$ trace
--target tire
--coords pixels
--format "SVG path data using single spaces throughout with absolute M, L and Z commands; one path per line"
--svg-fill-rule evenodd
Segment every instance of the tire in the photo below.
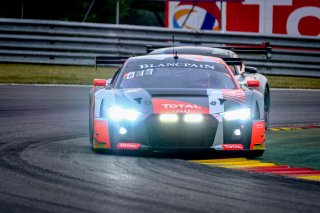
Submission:
M 89 140 L 92 147 L 93 145 L 93 123 L 92 112 L 91 103 L 92 105 L 91 97 L 89 97 Z
M 106 149 L 97 148 L 93 148 L 93 147 L 92 145 L 92 150 L 96 153 L 98 154 L 111 155 L 114 153 L 112 150 Z
M 270 95 L 268 86 L 266 86 L 264 94 L 264 112 L 265 128 L 267 129 L 269 124 L 269 120 L 270 104 Z
M 250 152 L 246 154 L 246 157 L 250 159 L 255 158 L 261 157 L 263 155 L 264 151 L 265 150 L 252 150 L 254 151 L 250 151 Z

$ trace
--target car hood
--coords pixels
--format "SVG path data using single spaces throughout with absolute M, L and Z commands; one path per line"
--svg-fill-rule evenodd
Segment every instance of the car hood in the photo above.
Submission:
M 144 113 L 156 114 L 163 113 L 189 113 L 212 114 L 219 113 L 230 110 L 248 107 L 251 107 L 252 93 L 251 91 L 244 91 L 239 89 L 235 90 L 219 89 L 170 89 L 154 88 L 146 89 L 139 88 L 135 89 L 119 89 L 103 90 L 96 95 L 96 97 L 104 100 L 105 107 L 116 105 L 126 108 L 132 108 Z

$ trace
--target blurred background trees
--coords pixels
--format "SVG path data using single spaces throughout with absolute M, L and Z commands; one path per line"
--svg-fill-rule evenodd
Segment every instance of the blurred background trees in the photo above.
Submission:
M 83 22 L 86 15 L 91 4 L 94 3 L 85 21 L 85 22 L 106 23 L 115 23 L 116 19 L 116 0 L 0 0 L 0 18 L 13 18 L 34 19 L 51 20 L 70 21 Z M 165 0 L 119 0 L 120 6 L 120 12 L 119 14 L 120 24 L 128 24 L 154 26 L 164 26 L 164 20 Z

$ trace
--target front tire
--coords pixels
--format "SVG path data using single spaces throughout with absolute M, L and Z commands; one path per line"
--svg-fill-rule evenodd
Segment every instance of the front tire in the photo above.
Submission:
M 265 128 L 267 129 L 269 124 L 269 120 L 270 106 L 270 95 L 268 86 L 266 86 L 264 94 L 264 112 Z
M 91 145 L 93 146 L 93 121 L 92 110 L 93 110 L 91 97 L 89 97 L 89 140 Z
M 264 152 L 264 150 L 252 150 L 254 151 L 250 151 L 250 152 L 246 154 L 246 157 L 250 159 L 257 158 L 262 156 Z

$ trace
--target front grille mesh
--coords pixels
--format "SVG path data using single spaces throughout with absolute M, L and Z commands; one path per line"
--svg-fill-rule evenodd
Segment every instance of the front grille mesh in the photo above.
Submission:
M 145 121 L 146 128 L 147 130 L 147 134 L 150 146 L 157 148 L 208 148 L 212 146 L 218 125 L 218 121 L 211 115 L 204 115 L 204 120 L 200 123 L 187 123 L 182 120 L 184 114 L 179 114 L 179 121 L 175 123 L 171 123 L 161 122 L 159 119 L 159 115 L 150 115 Z

